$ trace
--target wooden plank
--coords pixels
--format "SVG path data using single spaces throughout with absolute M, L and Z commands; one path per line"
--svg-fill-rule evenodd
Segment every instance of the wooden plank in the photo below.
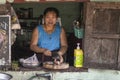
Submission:
M 119 18 L 118 22 L 119 20 L 119 22 L 117 30 L 117 34 L 118 32 L 120 35 L 120 15 Z
M 93 33 L 102 33 L 100 34 L 107 33 L 108 34 L 109 33 L 113 33 L 114 34 L 119 32 L 117 30 L 119 29 L 117 29 L 119 25 L 119 19 L 120 13 L 120 9 L 96 9 L 94 14 L 95 14 L 93 17 L 93 30 L 94 28 Z
M 119 30 L 120 25 L 119 21 L 120 23 L 120 7 L 117 5 L 120 5 L 120 3 L 102 3 L 92 2 L 88 2 L 86 3 L 85 4 L 85 10 L 86 14 L 85 19 L 86 17 L 85 26 L 85 30 L 84 47 L 84 66 L 90 68 L 103 68 L 116 69 L 118 64 L 119 64 L 120 64 L 120 60 L 119 59 L 119 63 L 118 63 L 117 59 L 118 61 L 118 41 L 120 38 L 120 30 Z
M 92 4 L 90 2 L 86 2 L 88 3 L 85 3 L 85 8 L 86 8 L 84 12 L 86 12 L 85 15 L 85 19 L 86 17 L 85 22 L 85 37 L 90 37 L 88 36 L 92 35 L 92 30 L 93 32 L 92 28 L 93 24 L 92 21 L 94 14 L 93 15 L 94 11 L 93 13 L 94 9 L 94 5 L 90 5 Z
M 120 9 L 112 9 L 110 10 L 111 14 L 110 27 L 109 32 L 110 32 L 118 34 L 119 32 L 120 23 L 119 22 L 120 18 L 119 20 L 120 16 Z
M 111 16 L 109 11 L 105 9 L 104 10 L 102 9 L 96 9 L 93 17 L 93 31 L 91 32 L 96 33 L 109 33 L 109 28 L 110 18 Z
M 113 67 L 116 67 L 117 63 L 116 65 L 117 61 L 117 57 L 119 57 L 117 55 L 118 51 L 117 53 L 118 49 L 118 40 L 112 39 L 102 39 L 101 46 L 101 52 L 100 50 L 101 54 L 99 56 L 102 58 L 103 62 L 104 63 L 109 64 L 113 64 Z
M 94 39 L 90 38 L 92 39 L 88 39 L 84 42 L 87 42 L 88 45 L 85 46 L 86 53 L 83 54 L 85 54 L 84 59 L 84 66 L 90 68 L 103 68 L 116 69 L 117 65 L 116 62 L 117 64 L 117 54 L 116 50 L 117 52 L 116 48 L 117 44 L 117 40 L 111 39 L 112 40 L 104 39 Z M 109 48 L 108 46 L 109 44 Z M 90 45 L 92 46 L 89 46 Z
M 99 63 L 98 59 L 96 59 L 100 57 L 96 56 L 100 54 L 100 48 L 101 40 L 89 38 L 87 38 L 84 40 L 87 45 L 84 45 L 84 53 L 85 51 L 84 56 L 84 67 L 88 67 L 86 68 L 92 67 L 92 69 L 95 65 L 92 64 L 95 63 Z M 90 47 L 90 45 L 91 45 L 91 46 Z
M 120 71 L 120 39 L 119 42 L 118 47 L 119 45 L 118 50 L 118 68 Z
M 120 39 L 120 35 L 118 34 L 92 34 L 91 37 L 95 38 L 99 38 L 104 39 L 102 38 L 107 39 Z
M 32 2 L 86 2 L 91 0 L 43 0 L 36 1 L 32 0 L 32 1 L 27 0 L 29 1 L 21 0 L 15 0 L 14 3 L 19 3 Z
M 99 8 L 106 9 L 120 9 L 120 2 L 93 2 L 92 4 L 96 7 L 94 8 L 98 8 L 101 9 Z M 96 3 L 97 3 L 97 4 L 96 5 Z

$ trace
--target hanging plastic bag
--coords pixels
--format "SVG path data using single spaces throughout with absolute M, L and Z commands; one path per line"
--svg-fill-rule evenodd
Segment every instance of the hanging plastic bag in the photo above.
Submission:
M 40 62 L 39 62 L 35 53 L 34 54 L 34 55 L 25 59 L 22 58 L 19 60 L 23 67 L 34 67 L 39 66 Z

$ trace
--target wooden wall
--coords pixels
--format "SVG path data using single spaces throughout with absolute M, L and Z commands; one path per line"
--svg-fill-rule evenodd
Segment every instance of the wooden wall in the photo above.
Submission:
M 119 43 L 120 39 L 120 3 L 102 3 L 104 2 L 98 3 L 93 2 L 89 3 L 90 2 L 86 3 L 86 15 L 85 32 L 84 48 L 85 56 L 85 67 L 100 68 L 109 68 L 116 69 L 120 68 L 120 57 L 119 59 L 120 51 L 120 47 Z

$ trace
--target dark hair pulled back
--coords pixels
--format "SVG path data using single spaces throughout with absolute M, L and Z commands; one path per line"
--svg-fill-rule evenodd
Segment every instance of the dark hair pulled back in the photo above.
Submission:
M 57 17 L 59 17 L 59 13 L 58 9 L 57 9 L 53 7 L 49 7 L 45 9 L 43 14 L 44 16 L 49 12 L 54 12 L 55 13 Z

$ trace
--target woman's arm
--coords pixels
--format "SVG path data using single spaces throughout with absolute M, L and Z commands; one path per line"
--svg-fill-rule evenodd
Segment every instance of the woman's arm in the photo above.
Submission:
M 66 35 L 64 29 L 62 27 L 62 31 L 60 35 L 60 42 L 61 40 L 60 44 L 61 42 L 61 47 L 59 51 L 58 52 L 58 53 L 60 57 L 60 61 L 56 61 L 58 60 L 56 59 L 53 61 L 57 64 L 61 64 L 64 60 L 62 54 L 63 56 L 65 52 L 66 53 L 68 47 L 67 42 Z
M 32 37 L 30 47 L 31 50 L 38 53 L 42 53 L 47 49 L 41 48 L 40 49 L 37 45 L 38 41 L 38 31 L 37 27 L 36 27 L 33 32 L 32 35 Z
M 66 53 L 68 46 L 67 41 L 66 34 L 63 28 L 62 27 L 61 36 L 60 34 L 61 47 L 58 53 L 60 54 L 58 55 L 64 55 L 62 54 Z
M 37 27 L 36 27 L 33 32 L 31 41 L 30 48 L 31 50 L 37 53 L 42 53 L 47 56 L 51 56 L 51 51 L 50 51 L 47 49 L 38 47 L 37 42 L 38 44 L 38 31 Z

